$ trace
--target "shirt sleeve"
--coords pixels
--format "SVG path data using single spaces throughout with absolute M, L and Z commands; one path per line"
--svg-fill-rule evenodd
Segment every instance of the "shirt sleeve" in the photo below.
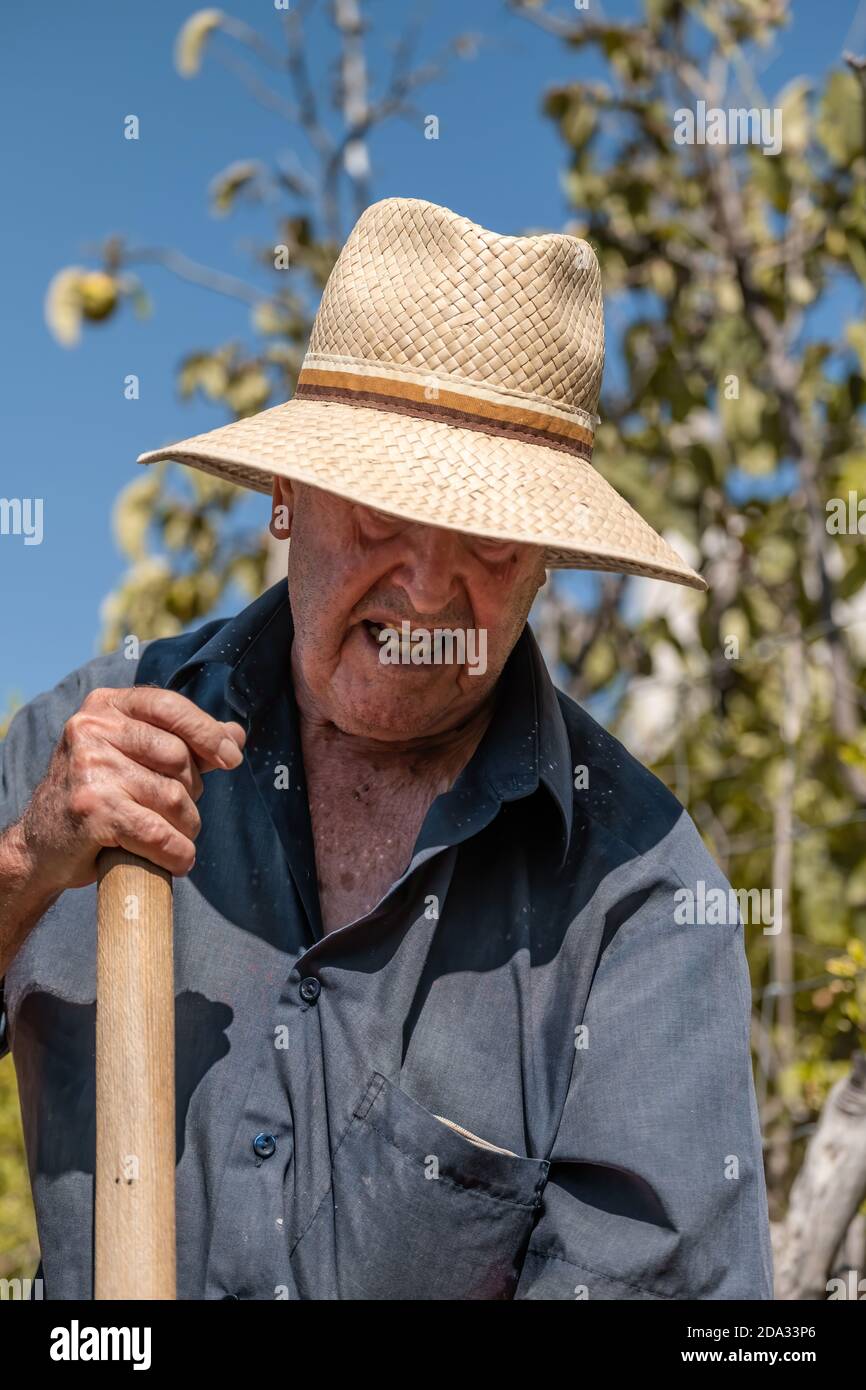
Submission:
M 761 1139 L 750 1057 L 750 986 L 741 924 L 679 925 L 670 920 L 648 924 L 628 923 L 617 933 L 599 963 L 582 1022 L 578 1022 L 571 1080 L 553 1149 L 543 1209 L 530 1241 L 515 1297 L 519 1299 L 684 1300 L 772 1299 L 772 1266 Z
M 14 823 L 20 816 L 41 775 L 36 765 L 43 745 L 47 740 L 42 707 L 48 696 L 42 695 L 16 712 L 11 721 L 5 737 L 0 742 L 0 833 Z M 0 977 L 0 1059 L 10 1052 L 5 1001 L 5 981 Z M 32 766 L 32 778 L 28 779 L 27 766 Z

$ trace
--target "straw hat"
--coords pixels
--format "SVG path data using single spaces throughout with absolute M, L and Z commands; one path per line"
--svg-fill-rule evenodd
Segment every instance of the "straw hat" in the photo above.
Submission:
M 275 475 L 300 481 L 388 513 L 463 532 L 543 545 L 548 566 L 643 574 L 703 589 L 707 585 L 600 475 L 590 462 L 604 355 L 604 333 L 599 265 L 587 242 L 566 234 L 502 236 L 425 199 L 393 197 L 372 204 L 359 218 L 327 280 L 293 399 L 254 416 L 140 455 L 138 463 L 170 458 L 267 493 Z

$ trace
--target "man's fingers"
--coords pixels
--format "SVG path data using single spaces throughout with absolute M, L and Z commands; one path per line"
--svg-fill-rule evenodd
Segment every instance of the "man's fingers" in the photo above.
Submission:
M 194 802 L 186 789 L 179 780 L 162 775 L 128 761 L 127 770 L 123 778 L 126 795 L 139 805 L 155 812 L 190 841 L 194 841 L 201 829 L 201 818 Z
M 116 833 L 116 844 L 127 851 L 137 855 L 165 869 L 174 876 L 179 877 L 188 874 L 195 863 L 195 850 L 194 843 L 152 810 L 130 802 L 126 808 L 122 824 Z
M 133 762 L 154 772 L 180 781 L 193 801 L 198 800 L 203 790 L 201 770 L 210 770 L 211 765 L 206 762 L 204 768 L 200 770 L 197 760 L 180 737 L 161 728 L 133 719 L 124 719 L 112 734 L 112 745 Z
M 230 769 L 239 765 L 246 736 L 242 726 L 234 721 L 223 722 L 215 719 L 179 693 L 156 687 L 139 686 L 116 691 L 114 703 L 130 717 L 162 728 L 180 738 L 193 752 L 201 771 L 215 768 Z
M 245 746 L 246 738 L 246 732 L 242 725 L 235 721 L 225 721 L 224 726 L 229 732 L 230 736 L 236 741 L 241 749 Z
M 237 742 L 239 747 L 243 749 L 246 738 L 246 732 L 241 725 L 233 721 L 225 721 L 223 727 L 228 731 L 230 736 Z M 217 770 L 224 770 L 224 763 L 210 760 L 202 757 L 196 756 L 194 760 L 196 766 L 201 773 Z

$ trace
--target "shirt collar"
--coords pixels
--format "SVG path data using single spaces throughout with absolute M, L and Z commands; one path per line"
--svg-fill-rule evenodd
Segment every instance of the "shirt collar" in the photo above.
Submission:
M 476 752 L 449 792 L 438 799 L 437 829 L 444 829 L 443 818 L 454 820 L 466 832 L 456 837 L 460 841 L 472 833 L 475 816 L 467 816 L 467 799 L 475 792 L 494 798 L 496 805 L 529 797 L 543 786 L 557 809 L 562 863 L 570 841 L 573 821 L 573 783 L 572 752 L 558 696 L 528 623 L 511 653 L 500 677 L 497 702 L 491 722 Z M 282 579 L 213 633 L 204 644 L 173 671 L 167 682 L 168 688 L 179 689 L 193 672 L 208 665 L 226 666 L 225 696 L 230 706 L 247 719 L 276 696 L 290 677 L 289 654 L 294 633 L 286 579 Z
M 167 682 L 168 688 L 179 689 L 197 670 L 210 665 L 224 665 L 227 669 L 225 694 L 228 702 L 244 718 L 249 718 L 263 705 L 272 699 L 290 675 L 289 654 L 293 637 L 293 626 L 289 602 L 287 580 L 283 579 L 267 590 L 235 617 L 223 623 L 204 644 L 173 671 Z
M 573 781 L 571 748 L 558 697 L 531 629 L 527 623 L 500 676 L 495 712 L 478 748 L 452 788 L 434 803 L 437 830 L 448 817 L 461 831 L 449 837 L 452 842 L 462 840 L 488 822 L 503 803 L 530 798 L 542 788 L 556 808 L 561 866 L 569 849 L 573 820 Z M 427 842 L 434 828 L 426 823 L 418 844 Z

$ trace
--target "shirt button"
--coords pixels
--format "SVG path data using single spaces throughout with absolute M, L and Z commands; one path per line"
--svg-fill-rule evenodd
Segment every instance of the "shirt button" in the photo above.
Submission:
M 321 986 L 319 981 L 314 977 L 308 977 L 301 982 L 299 989 L 300 997 L 304 1002 L 312 1004 L 318 999 L 321 991 Z
M 275 1152 L 276 1146 L 276 1139 L 272 1134 L 266 1133 L 260 1133 L 253 1139 L 253 1148 L 258 1157 L 265 1158 L 270 1157 Z

